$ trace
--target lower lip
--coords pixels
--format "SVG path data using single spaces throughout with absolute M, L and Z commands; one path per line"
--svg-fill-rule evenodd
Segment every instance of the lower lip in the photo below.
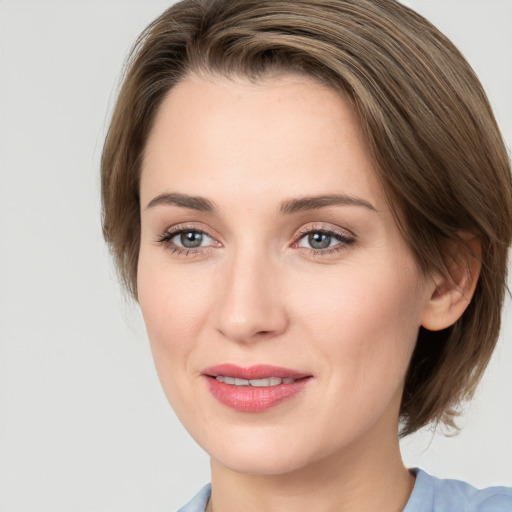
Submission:
M 209 390 L 216 399 L 223 404 L 238 411 L 247 412 L 259 412 L 267 410 L 296 395 L 304 389 L 310 381 L 311 377 L 303 378 L 290 383 L 276 385 L 263 387 L 241 386 L 230 385 L 219 381 L 212 377 L 206 377 Z

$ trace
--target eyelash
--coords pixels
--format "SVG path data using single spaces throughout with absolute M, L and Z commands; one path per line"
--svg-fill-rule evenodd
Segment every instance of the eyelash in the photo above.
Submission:
M 205 231 L 200 229 L 195 226 L 177 226 L 167 230 L 158 237 L 157 242 L 158 243 L 163 245 L 174 254 L 182 256 L 193 256 L 206 253 L 205 252 L 213 247 L 186 248 L 175 245 L 171 240 L 178 235 L 191 232 L 205 235 L 214 240 L 214 238 L 209 236 Z
M 323 226 L 319 227 L 313 227 L 309 226 L 300 229 L 296 237 L 297 241 L 293 243 L 293 246 L 307 251 L 314 256 L 324 256 L 334 254 L 347 249 L 347 247 L 355 243 L 357 238 L 352 234 L 348 232 L 338 231 L 332 228 Z M 303 238 L 312 234 L 317 234 L 315 233 L 323 234 L 337 239 L 339 243 L 331 247 L 323 249 L 319 249 L 300 247 L 298 245 Z
M 292 247 L 309 252 L 312 256 L 324 256 L 334 254 L 347 249 L 347 247 L 355 243 L 357 239 L 353 234 L 336 230 L 323 226 L 321 227 L 307 227 L 300 229 L 295 237 L 295 241 L 292 245 Z M 205 235 L 213 240 L 216 240 L 203 230 L 193 226 L 177 226 L 167 230 L 158 237 L 157 243 L 162 244 L 174 254 L 182 256 L 193 256 L 203 254 L 207 251 L 211 250 L 212 246 L 193 248 L 186 248 L 175 245 L 171 240 L 178 235 L 191 232 Z M 334 238 L 340 242 L 333 246 L 322 249 L 318 249 L 302 247 L 298 245 L 304 237 L 317 233 L 323 234 Z

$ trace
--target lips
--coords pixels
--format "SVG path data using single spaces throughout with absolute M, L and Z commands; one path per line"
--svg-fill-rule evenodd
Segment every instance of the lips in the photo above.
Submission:
M 203 369 L 202 375 L 206 378 L 207 386 L 212 395 L 221 403 L 233 409 L 244 412 L 260 412 L 271 408 L 296 395 L 304 389 L 312 379 L 313 375 L 281 367 L 269 365 L 258 365 L 247 367 L 242 367 L 231 364 L 223 364 Z

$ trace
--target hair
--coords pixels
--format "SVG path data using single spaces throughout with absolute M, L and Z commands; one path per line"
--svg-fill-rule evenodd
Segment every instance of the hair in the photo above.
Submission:
M 103 233 L 115 260 L 121 279 L 130 294 L 137 300 L 137 269 L 140 240 L 139 181 L 145 146 L 158 108 L 169 91 L 190 73 L 230 76 L 241 75 L 255 81 L 271 74 L 289 72 L 309 76 L 335 89 L 355 106 L 376 171 L 398 226 L 426 276 L 434 271 L 449 274 L 449 244 L 460 243 L 460 233 L 469 233 L 481 239 L 481 271 L 473 299 L 460 319 L 448 329 L 434 332 L 421 328 L 406 378 L 400 413 L 402 437 L 432 422 L 454 427 L 458 404 L 471 397 L 496 345 L 506 284 L 507 254 L 512 235 L 512 189 L 509 157 L 480 81 L 456 47 L 427 20 L 395 0 L 182 0 L 169 8 L 143 31 L 132 49 L 104 146 L 101 163 Z

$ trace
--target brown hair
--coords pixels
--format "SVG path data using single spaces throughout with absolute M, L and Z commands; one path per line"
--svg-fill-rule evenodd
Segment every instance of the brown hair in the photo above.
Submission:
M 455 46 L 424 18 L 394 0 L 183 0 L 167 10 L 143 31 L 133 48 L 104 147 L 101 165 L 102 180 L 103 234 L 113 253 L 121 278 L 133 297 L 137 298 L 136 279 L 140 238 L 139 179 L 144 149 L 157 109 L 170 89 L 191 71 L 226 75 L 241 74 L 256 80 L 265 73 L 286 71 L 307 74 L 342 92 L 356 107 L 377 172 L 399 226 L 425 274 L 434 270 L 447 272 L 445 246 L 463 231 L 479 237 L 482 244 L 482 269 L 474 296 L 463 316 L 450 328 L 435 333 L 421 328 L 407 376 L 401 407 L 402 435 L 406 435 L 433 421 L 454 426 L 455 407 L 471 396 L 489 360 L 498 336 L 506 279 L 507 253 L 512 234 L 512 192 L 509 158 L 485 94 L 475 74 Z

